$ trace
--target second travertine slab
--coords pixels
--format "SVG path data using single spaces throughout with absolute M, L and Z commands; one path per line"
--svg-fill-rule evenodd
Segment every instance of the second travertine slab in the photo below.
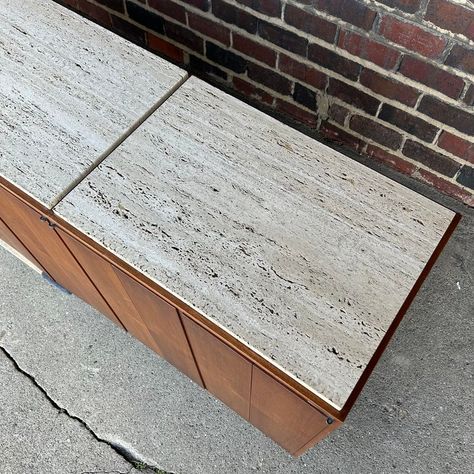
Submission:
M 48 207 L 78 178 L 142 117 L 175 87 L 187 75 L 184 71 L 83 18 L 50 0 L 0 0 L 0 175 Z
M 455 214 L 197 79 L 190 79 L 55 209 L 60 216 L 192 306 L 321 396 L 338 409 L 342 408 L 396 314 Z

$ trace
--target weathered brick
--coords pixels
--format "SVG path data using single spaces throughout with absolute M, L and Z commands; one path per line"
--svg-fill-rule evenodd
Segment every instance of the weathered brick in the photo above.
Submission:
M 379 114 L 379 118 L 421 139 L 430 143 L 433 141 L 439 129 L 433 125 L 420 118 L 410 114 L 409 113 L 394 107 L 388 104 L 384 104 Z
M 389 40 L 429 58 L 438 58 L 444 50 L 447 43 L 447 38 L 435 35 L 415 25 L 394 17 L 387 15 L 383 17 L 379 30 L 381 34 Z
M 284 115 L 289 116 L 298 122 L 302 123 L 306 125 L 311 128 L 316 128 L 317 124 L 317 117 L 316 113 L 312 113 L 305 110 L 301 108 L 296 105 L 283 100 L 277 98 L 275 104 L 276 110 Z
M 248 75 L 250 79 L 263 85 L 284 95 L 290 95 L 291 91 L 291 81 L 290 81 L 277 73 L 269 69 L 265 68 L 253 63 L 249 63 L 248 68 Z
M 438 139 L 438 146 L 463 159 L 472 163 L 474 163 L 474 142 L 465 140 L 447 131 L 443 131 Z
M 411 140 L 407 140 L 403 148 L 404 155 L 417 161 L 438 172 L 447 176 L 452 177 L 456 174 L 460 167 L 460 164 L 448 157 L 440 153 L 434 151 L 417 142 Z
M 386 69 L 394 69 L 398 62 L 401 55 L 398 51 L 390 47 L 377 42 L 351 31 L 341 31 L 339 36 L 338 45 L 352 54 L 374 63 Z
M 400 72 L 404 75 L 442 93 L 453 98 L 458 98 L 464 87 L 464 83 L 463 79 L 433 65 L 410 56 L 405 56 L 402 61 L 400 69 Z
M 294 101 L 301 104 L 310 109 L 316 109 L 316 93 L 304 86 L 298 83 L 295 83 L 294 91 L 293 96 Z
M 232 44 L 234 49 L 241 52 L 270 66 L 275 66 L 277 57 L 277 53 L 272 49 L 266 46 L 256 42 L 250 39 L 235 32 L 233 32 L 233 42 Z
M 260 21 L 258 25 L 258 32 L 260 37 L 296 54 L 306 56 L 308 40 L 294 33 L 264 21 Z
M 328 94 L 338 98 L 344 102 L 353 106 L 359 108 L 372 115 L 375 115 L 380 104 L 380 101 L 360 90 L 334 78 L 330 78 L 329 81 Z
M 399 149 L 403 139 L 401 134 L 374 121 L 366 117 L 355 115 L 350 118 L 350 128 L 356 132 L 393 150 Z
M 231 34 L 229 28 L 226 27 L 207 18 L 200 15 L 195 14 L 191 12 L 188 12 L 188 22 L 190 28 L 199 32 L 208 37 L 212 38 L 217 41 L 227 46 L 231 45 L 230 44 L 230 40 Z
M 208 75 L 214 76 L 219 79 L 227 80 L 227 73 L 214 65 L 208 63 L 197 57 L 193 55 L 189 55 L 189 66 L 192 72 L 196 73 L 198 76 L 203 74 L 207 76 Z
M 474 22 L 472 10 L 463 7 L 444 0 L 430 0 L 425 16 L 425 20 L 429 21 L 442 28 L 452 32 L 465 35 L 469 39 L 474 40 Z
M 90 3 L 84 0 L 77 0 L 74 6 L 77 9 L 81 12 L 86 16 L 90 18 L 97 23 L 103 26 L 108 27 L 112 26 L 111 14 L 104 9 L 96 5 Z M 127 37 L 126 27 L 124 30 L 119 32 L 123 35 Z M 140 40 L 141 39 L 137 38 L 133 41 L 141 44 Z
M 366 150 L 366 153 L 369 157 L 374 158 L 378 161 L 398 171 L 408 175 L 412 174 L 417 170 L 417 166 L 411 163 L 400 157 L 386 151 L 374 145 L 369 144 Z
M 376 16 L 376 12 L 365 5 L 354 0 L 313 0 L 314 7 L 318 9 L 326 12 L 333 16 L 340 18 L 358 27 L 366 30 L 370 30 L 374 22 Z
M 326 121 L 322 123 L 319 130 L 322 135 L 332 142 L 347 147 L 356 151 L 360 151 L 365 144 L 365 142 L 344 130 Z
M 227 23 L 229 23 L 241 28 L 250 33 L 256 34 L 257 28 L 258 21 L 256 17 L 240 9 L 221 0 L 212 0 L 212 11 L 214 15 Z
M 109 8 L 120 13 L 124 13 L 125 11 L 124 1 L 122 0 L 95 0 L 96 2 Z
M 269 93 L 242 79 L 234 76 L 232 80 L 235 89 L 239 92 L 248 97 L 256 99 L 258 102 L 263 103 L 270 105 L 274 102 L 274 97 Z
M 178 24 L 164 20 L 164 27 L 166 35 L 170 38 L 199 53 L 203 54 L 204 50 L 204 43 L 203 39 L 198 36 L 193 32 L 187 28 Z
M 351 80 L 357 80 L 361 67 L 360 65 L 348 59 L 343 57 L 331 50 L 324 48 L 317 44 L 310 44 L 308 50 L 308 59 L 326 68 L 334 71 Z
M 191 5 L 204 11 L 208 11 L 210 6 L 210 0 L 186 0 L 186 4 L 187 3 Z
M 287 23 L 292 26 L 331 43 L 334 41 L 336 35 L 337 29 L 336 25 L 307 11 L 290 4 L 286 4 L 284 18 Z
M 388 77 L 386 77 L 376 72 L 366 68 L 364 68 L 360 75 L 360 83 L 369 88 L 376 93 L 410 106 L 414 106 L 420 94 L 420 92 L 413 88 Z
M 173 18 L 182 23 L 186 24 L 186 13 L 184 7 L 178 4 L 171 0 L 148 0 L 148 4 L 152 9 L 156 10 L 165 15 L 169 17 Z
M 474 115 L 451 105 L 445 103 L 438 99 L 431 96 L 424 96 L 418 108 L 419 111 L 427 115 L 440 122 L 455 128 L 460 131 L 469 135 L 474 135 Z
M 419 9 L 421 4 L 421 0 L 378 0 L 379 2 L 384 4 L 390 7 L 409 13 L 416 13 Z
M 305 83 L 319 89 L 323 89 L 326 86 L 327 76 L 313 67 L 309 66 L 294 59 L 282 53 L 280 53 L 278 66 L 281 71 L 304 82 Z
M 280 17 L 282 8 L 281 1 L 279 0 L 235 0 L 239 3 L 249 7 L 254 10 L 269 16 L 276 17 Z
M 142 46 L 146 46 L 146 37 L 145 33 L 142 29 L 131 23 L 115 15 L 111 14 L 110 16 L 112 24 L 112 30 L 134 43 Z M 95 14 L 93 18 L 96 18 Z
M 219 64 L 220 65 L 237 73 L 245 73 L 247 66 L 247 60 L 240 56 L 211 42 L 207 41 L 206 44 L 206 55 L 210 60 Z
M 466 93 L 463 99 L 463 101 L 465 104 L 469 106 L 473 106 L 474 104 L 474 84 L 471 84 Z
M 136 22 L 155 32 L 162 34 L 164 33 L 164 19 L 160 16 L 144 8 L 137 4 L 127 0 L 126 4 L 129 17 Z
M 420 168 L 413 176 L 420 181 L 425 183 L 439 190 L 444 193 L 462 201 L 469 205 L 474 206 L 474 196 L 470 192 L 463 189 L 458 185 L 430 172 L 430 171 Z
M 336 103 L 332 103 L 329 108 L 328 113 L 328 117 L 333 121 L 341 125 L 344 125 L 346 119 L 349 114 L 349 110 L 346 108 Z
M 474 189 L 474 168 L 467 165 L 464 165 L 456 179 L 456 181 L 462 185 L 467 187 L 471 189 Z
M 148 47 L 153 51 L 161 53 L 167 57 L 177 62 L 182 63 L 184 59 L 183 50 L 161 38 L 158 37 L 150 33 L 147 33 Z
M 474 53 L 472 48 L 467 48 L 457 44 L 454 45 L 446 59 L 445 64 L 454 67 L 470 74 L 474 74 Z

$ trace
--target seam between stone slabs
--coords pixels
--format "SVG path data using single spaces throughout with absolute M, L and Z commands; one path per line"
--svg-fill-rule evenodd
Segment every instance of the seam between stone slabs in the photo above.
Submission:
M 129 474 L 137 465 L 144 468 L 153 470 L 151 471 L 166 474 L 173 474 L 162 470 L 156 466 L 151 466 L 139 459 L 124 447 L 118 444 L 99 437 L 85 421 L 69 412 L 66 408 L 60 406 L 47 392 L 38 382 L 35 377 L 20 367 L 20 366 L 15 359 L 6 348 L 0 345 L 0 350 L 13 365 L 16 370 L 27 378 L 43 395 L 49 402 L 59 413 L 63 413 L 71 419 L 77 422 L 92 435 L 95 440 L 100 443 L 105 444 L 111 448 L 131 466 L 129 470 L 125 472 L 121 471 L 83 471 L 83 474 L 92 474 L 101 473 L 105 474 L 109 473 L 124 474 Z
M 185 76 L 178 81 L 163 97 L 141 116 L 127 129 L 83 172 L 75 179 L 60 193 L 51 201 L 49 206 L 51 211 L 91 173 L 111 154 L 135 131 L 155 112 L 171 97 L 172 97 L 191 76 L 186 72 Z

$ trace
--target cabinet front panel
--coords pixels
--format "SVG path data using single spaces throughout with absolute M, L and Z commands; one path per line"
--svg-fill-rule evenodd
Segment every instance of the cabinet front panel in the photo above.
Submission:
M 234 410 L 245 419 L 249 418 L 252 364 L 216 337 L 184 315 L 181 315 L 182 320 L 205 385 L 207 389 Z

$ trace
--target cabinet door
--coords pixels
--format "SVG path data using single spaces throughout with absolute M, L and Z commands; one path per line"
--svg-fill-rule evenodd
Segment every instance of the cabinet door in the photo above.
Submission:
M 11 231 L 0 218 L 0 239 L 2 240 L 11 247 L 37 267 L 42 270 L 41 266 L 26 248 Z
M 142 319 L 160 350 L 160 352 L 164 358 L 197 383 L 202 386 L 201 377 L 198 370 L 186 336 L 184 330 L 181 320 L 176 309 L 158 296 L 130 277 L 120 270 L 114 267 L 116 273 L 138 311 Z
M 204 383 L 206 388 L 245 419 L 249 420 L 251 378 L 252 364 L 209 332 L 184 315 L 181 315 L 186 332 Z
M 296 453 L 324 429 L 327 427 L 327 417 L 254 365 L 253 369 L 250 417 L 250 422 L 292 454 Z
M 162 355 L 160 349 L 146 327 L 132 301 L 110 263 L 75 238 L 60 230 L 57 231 L 72 253 L 99 290 L 126 330 L 132 334 L 138 339 L 156 352 Z
M 70 252 L 52 226 L 47 222 L 40 219 L 42 215 L 0 187 L 0 217 L 51 277 L 56 282 L 90 304 L 116 322 L 117 318 Z

